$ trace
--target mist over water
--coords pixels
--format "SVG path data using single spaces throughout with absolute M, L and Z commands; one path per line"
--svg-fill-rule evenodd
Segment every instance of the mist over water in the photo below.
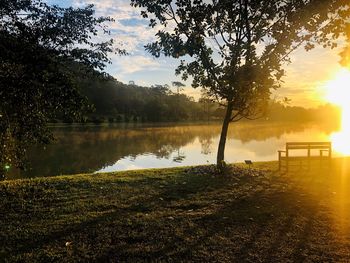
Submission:
M 58 127 L 53 130 L 56 140 L 52 145 L 32 147 L 29 152 L 30 169 L 23 171 L 12 170 L 8 179 L 17 178 L 49 176 L 83 173 L 106 172 L 135 169 L 171 167 L 215 163 L 217 147 L 221 128 L 221 124 L 169 124 L 161 126 L 157 124 L 153 125 L 131 124 L 127 125 L 103 126 L 82 126 Z M 250 122 L 232 123 L 229 130 L 225 156 L 226 162 L 242 162 L 248 159 L 254 162 L 261 161 L 277 160 L 277 150 L 283 149 L 287 141 L 329 141 L 331 134 L 337 131 L 338 127 L 326 125 L 319 126 L 314 123 L 298 124 L 290 123 Z M 334 156 L 341 155 L 335 151 Z

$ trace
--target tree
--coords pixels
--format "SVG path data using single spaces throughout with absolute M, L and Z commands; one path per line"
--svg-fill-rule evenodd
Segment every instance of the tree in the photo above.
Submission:
M 109 34 L 104 22 L 112 21 L 107 17 L 95 18 L 92 4 L 84 8 L 61 8 L 57 6 L 50 6 L 40 0 L 5 0 L 0 2 L 0 143 L 0 175 L 12 165 L 23 169 L 26 149 L 29 144 L 36 143 L 47 143 L 53 138 L 47 126 L 48 121 L 58 115 L 78 119 L 82 116 L 82 111 L 88 108 L 86 99 L 80 95 L 75 82 L 75 75 L 92 73 L 104 75 L 95 71 L 104 69 L 105 64 L 109 62 L 108 53 L 113 52 L 112 39 L 97 43 L 93 38 L 99 34 Z M 116 52 L 123 53 L 123 51 L 116 48 Z
M 177 81 L 174 81 L 170 84 L 172 84 L 172 86 L 176 88 L 177 92 L 177 102 L 179 106 L 180 95 L 179 97 L 180 94 L 180 91 L 184 89 L 182 88 L 186 86 L 181 82 Z M 175 109 L 175 116 L 180 119 L 179 116 L 179 112 L 177 106 Z
M 226 110 L 218 148 L 217 161 L 219 168 L 223 167 L 225 145 L 229 123 L 243 119 L 255 119 L 263 115 L 269 100 L 271 90 L 280 87 L 281 79 L 284 74 L 283 64 L 289 61 L 288 58 L 292 51 L 303 45 L 308 51 L 320 43 L 325 47 L 335 48 L 337 44 L 335 40 L 342 36 L 349 39 L 349 22 L 350 14 L 348 1 L 342 0 L 281 0 L 277 1 L 263 0 L 259 1 L 251 0 L 214 0 L 210 1 L 202 0 L 189 1 L 179 0 L 132 0 L 132 6 L 142 8 L 141 15 L 145 18 L 150 17 L 150 27 L 163 26 L 156 34 L 157 40 L 147 45 L 146 50 L 156 57 L 163 55 L 182 59 L 180 64 L 176 71 L 185 81 L 190 75 L 193 79 L 192 86 L 205 88 L 208 94 L 225 106 Z
M 208 123 L 209 121 L 211 113 L 212 115 L 213 107 L 217 106 L 215 102 L 215 101 L 212 100 L 210 96 L 208 96 L 206 91 L 204 90 L 202 90 L 201 93 L 201 97 L 200 97 L 198 102 L 202 105 L 203 109 L 203 113 L 205 117 L 206 116 Z
M 181 89 L 182 91 L 184 86 L 185 88 L 185 86 L 186 85 L 181 82 L 177 81 L 173 81 L 172 84 L 172 86 L 176 88 L 177 89 L 177 93 L 178 95 Z

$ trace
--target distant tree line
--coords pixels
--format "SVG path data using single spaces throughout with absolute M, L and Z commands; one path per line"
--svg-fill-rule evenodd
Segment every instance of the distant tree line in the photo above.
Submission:
M 168 85 L 156 85 L 149 87 L 145 87 L 132 84 L 125 84 L 114 79 L 105 80 L 88 78 L 79 80 L 80 92 L 89 99 L 88 100 L 92 105 L 94 109 L 82 118 L 80 122 L 93 122 L 97 123 L 108 122 L 166 122 L 189 121 L 214 120 L 221 117 L 220 105 L 209 100 L 202 99 L 197 102 L 191 97 L 171 90 Z M 53 122 L 74 122 L 69 116 L 56 116 Z
M 315 108 L 311 108 L 307 109 L 303 107 L 297 106 L 292 106 L 286 105 L 282 102 L 273 100 L 271 100 L 269 104 L 268 109 L 266 116 L 267 120 L 272 121 L 284 121 L 299 122 L 312 121 L 327 122 L 331 122 L 335 124 L 339 124 L 341 115 L 341 109 L 335 105 L 329 104 L 322 105 Z
M 86 97 L 88 101 L 92 106 L 92 110 L 81 118 L 80 122 L 85 123 L 144 122 L 168 122 L 191 121 L 220 121 L 223 117 L 225 113 L 225 108 L 211 99 L 204 92 L 198 101 L 191 97 L 178 92 L 176 84 L 174 87 L 176 90 L 172 91 L 169 85 L 154 85 L 150 87 L 138 86 L 133 83 L 125 84 L 110 77 L 108 80 L 90 76 L 87 78 L 81 78 L 78 80 L 80 92 Z M 261 119 L 267 121 L 290 121 L 294 122 L 317 121 L 334 121 L 339 120 L 340 113 L 340 109 L 332 105 L 324 105 L 317 108 L 309 109 L 296 106 L 291 106 L 285 101 L 270 100 L 266 114 Z M 59 122 L 72 123 L 73 119 L 66 115 L 52 118 L 52 122 Z

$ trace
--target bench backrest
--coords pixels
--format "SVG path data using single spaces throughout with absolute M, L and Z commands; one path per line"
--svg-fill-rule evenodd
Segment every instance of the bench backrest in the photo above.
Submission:
M 286 150 L 297 149 L 327 149 L 331 150 L 332 144 L 331 142 L 287 142 L 286 145 Z

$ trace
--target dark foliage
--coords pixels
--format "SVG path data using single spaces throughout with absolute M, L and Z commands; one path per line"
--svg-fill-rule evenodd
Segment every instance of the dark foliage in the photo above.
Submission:
M 82 92 L 95 107 L 94 113 L 88 115 L 85 121 L 92 122 L 104 122 L 107 120 L 110 122 L 127 122 L 131 121 L 144 122 L 160 122 L 183 121 L 210 120 L 217 118 L 214 111 L 221 107 L 216 103 L 205 101 L 195 102 L 194 99 L 184 94 L 172 92 L 166 85 L 162 86 L 158 85 L 150 87 L 144 87 L 136 85 L 127 85 L 113 79 L 106 81 L 91 78 L 89 79 L 81 80 L 80 84 Z M 205 109 L 211 104 L 209 112 Z
M 51 135 L 46 126 L 47 122 L 58 115 L 67 116 L 72 119 L 79 119 L 83 110 L 87 109 L 87 101 L 76 88 L 75 77 L 77 70 L 73 71 L 70 69 L 79 65 L 80 74 L 92 73 L 103 69 L 105 64 L 109 62 L 108 53 L 113 51 L 112 46 L 112 40 L 98 43 L 93 42 L 91 37 L 98 35 L 100 32 L 108 34 L 107 28 L 103 25 L 111 18 L 95 18 L 92 4 L 84 8 L 62 8 L 55 6 L 50 6 L 38 0 L 5 0 L 0 2 L 0 142 L 0 174 L 4 172 L 3 169 L 12 165 L 23 168 L 26 149 L 29 144 L 37 142 L 46 143 L 51 140 Z M 116 52 L 123 53 L 123 51 L 117 49 Z

